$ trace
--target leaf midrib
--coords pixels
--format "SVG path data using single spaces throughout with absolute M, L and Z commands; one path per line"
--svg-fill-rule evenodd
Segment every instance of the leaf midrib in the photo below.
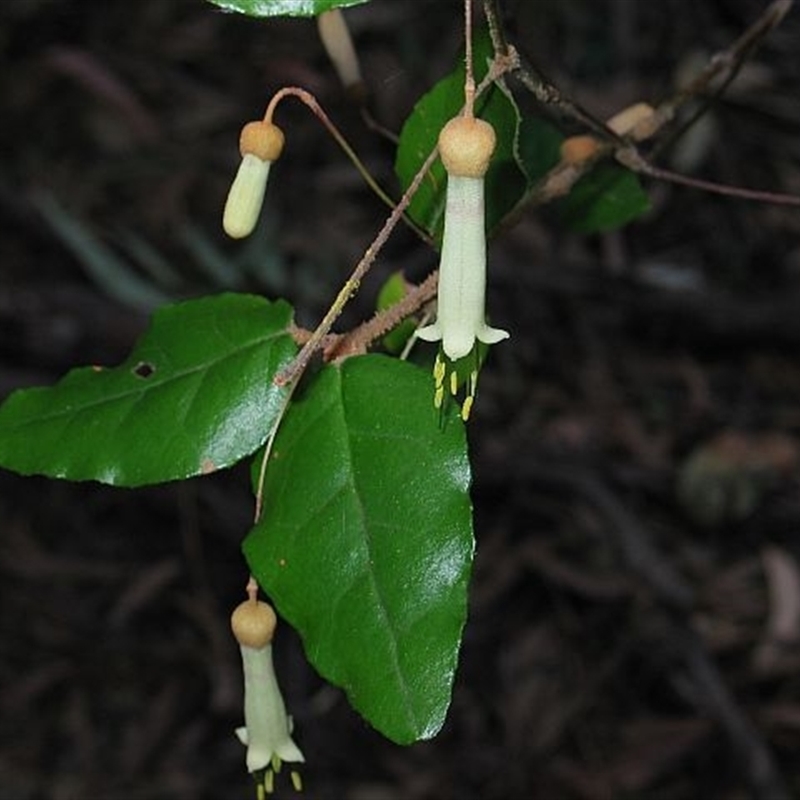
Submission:
M 156 381 L 145 380 L 150 381 L 146 386 L 134 387 L 123 392 L 86 403 L 77 404 L 71 409 L 62 409 L 56 412 L 40 414 L 11 426 L 15 429 L 23 429 L 30 425 L 37 425 L 43 422 L 51 422 L 86 411 L 117 403 L 123 400 L 134 398 L 138 400 L 145 394 L 162 389 L 171 384 L 202 372 L 207 372 L 227 360 L 244 355 L 253 350 L 283 336 L 290 338 L 285 331 L 275 334 L 271 334 L 203 364 L 194 366 Z M 23 399 L 32 392 L 43 393 L 56 390 L 60 387 L 58 383 L 53 386 L 20 391 L 19 396 Z M 138 358 L 129 358 L 125 363 L 111 369 L 120 373 L 130 368 L 126 365 L 142 359 Z M 84 367 L 85 371 L 92 367 Z
M 345 438 L 346 456 L 352 478 L 352 489 L 361 521 L 367 553 L 367 571 L 386 630 L 390 632 L 389 638 L 391 645 L 393 667 L 404 702 L 409 726 L 415 732 L 419 730 L 419 721 L 414 710 L 413 696 L 400 664 L 398 635 L 392 624 L 387 605 L 376 577 L 374 569 L 369 566 L 374 563 L 371 557 L 374 550 L 367 521 L 367 515 L 356 482 L 356 476 L 350 430 L 347 419 L 347 413 L 343 388 L 342 367 L 339 367 L 338 375 L 340 403 L 343 423 L 345 427 Z

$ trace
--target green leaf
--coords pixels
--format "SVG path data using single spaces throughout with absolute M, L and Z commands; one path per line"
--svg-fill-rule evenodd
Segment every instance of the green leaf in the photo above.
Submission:
M 404 276 L 402 271 L 397 271 L 391 274 L 380 289 L 376 303 L 377 311 L 383 311 L 400 302 L 407 294 L 409 285 Z M 400 353 L 417 327 L 413 319 L 405 319 L 388 332 L 383 338 L 382 342 L 387 351 L 391 353 Z
M 649 198 L 642 187 L 637 175 L 618 165 L 610 163 L 601 163 L 578 181 L 568 196 L 561 201 L 558 207 L 566 222 L 575 230 L 582 233 L 606 231 L 622 226 L 649 210 L 650 206 Z
M 476 101 L 475 113 L 493 125 L 497 136 L 497 147 L 486 176 L 486 224 L 489 231 L 494 230 L 523 194 L 526 187 L 525 177 L 518 166 L 514 150 L 520 114 L 509 93 L 496 84 Z M 394 169 L 404 191 L 437 143 L 439 134 L 444 124 L 459 113 L 464 103 L 464 67 L 463 63 L 420 99 L 402 128 Z M 446 172 L 438 159 L 410 203 L 408 212 L 414 221 L 437 240 L 441 240 L 446 184 Z M 475 38 L 474 55 L 476 80 L 480 80 L 486 73 L 493 48 L 488 33 L 484 30 Z
M 497 83 L 476 102 L 476 113 L 494 126 L 497 135 L 498 145 L 486 177 L 486 228 L 491 233 L 525 201 L 525 195 L 560 161 L 559 146 L 564 136 L 545 121 L 533 115 L 521 116 L 518 107 L 503 84 Z M 583 233 L 609 230 L 623 225 L 639 216 L 649 208 L 649 200 L 636 175 L 617 165 L 602 164 L 578 181 L 567 198 L 558 205 L 568 225 Z M 402 129 L 395 165 L 395 171 L 405 191 L 436 142 L 444 123 L 459 113 L 463 103 L 464 69 L 463 65 L 442 80 L 418 102 Z M 417 224 L 437 240 L 441 240 L 447 175 L 440 161 L 436 161 L 410 204 L 408 213 Z M 482 32 L 475 41 L 475 70 L 478 80 L 485 75 L 492 48 L 488 33 Z
M 525 115 L 520 122 L 516 151 L 518 162 L 526 177 L 529 188 L 533 186 L 545 176 L 560 160 L 560 145 L 564 138 L 562 134 L 551 124 L 537 116 L 531 115 Z
M 404 361 L 371 354 L 325 368 L 302 399 L 295 401 L 284 419 L 274 445 L 264 487 L 264 517 L 245 540 L 244 549 L 250 568 L 284 617 L 301 632 L 308 657 L 322 675 L 345 690 L 353 706 L 382 733 L 401 745 L 436 735 L 448 709 L 466 612 L 467 586 L 474 547 L 468 491 L 470 476 L 463 425 L 456 415 L 449 416 L 441 429 L 432 404 L 433 383 L 430 374 Z
M 562 217 L 572 229 L 582 233 L 587 233 L 610 230 L 624 225 L 650 209 L 649 199 L 636 175 L 614 163 L 600 163 L 580 179 L 567 196 L 556 205 Z M 560 160 L 560 145 L 564 138 L 562 134 L 548 123 L 535 116 L 527 115 L 521 119 L 517 148 L 519 162 L 528 179 L 528 190 L 533 189 Z
M 124 364 L 112 369 L 93 367 L 73 370 L 54 386 L 16 391 L 0 407 L 0 466 L 25 474 L 40 474 L 73 480 L 94 480 L 122 486 L 135 486 L 184 478 L 226 467 L 255 451 L 265 441 L 287 398 L 287 390 L 274 387 L 270 378 L 295 355 L 296 346 L 286 331 L 292 319 L 292 307 L 281 301 L 272 303 L 255 296 L 227 294 L 164 307 L 155 314 L 150 327 Z
M 315 16 L 332 9 L 352 6 L 368 2 L 368 0 L 208 0 L 212 3 L 228 11 L 233 11 L 255 17 L 286 16 Z

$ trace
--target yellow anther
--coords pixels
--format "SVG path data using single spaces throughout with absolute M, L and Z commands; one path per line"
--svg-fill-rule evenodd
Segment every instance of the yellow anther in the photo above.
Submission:
M 434 407 L 439 410 L 442 406 L 444 394 L 444 389 L 443 385 L 438 385 L 435 390 L 434 399 Z
M 450 373 L 450 391 L 451 395 L 455 396 L 458 390 L 458 378 L 457 373 L 454 371 Z
M 301 775 L 296 771 L 291 771 L 290 776 L 293 788 L 298 792 L 301 792 L 303 788 Z
M 468 421 L 470 415 L 474 400 L 474 395 L 468 395 L 465 399 L 462 405 L 461 410 L 461 417 L 464 422 Z
M 257 784 L 256 793 L 257 800 L 265 800 L 265 788 L 262 783 Z
M 269 795 L 273 794 L 274 790 L 274 773 L 271 769 L 267 769 L 264 779 L 264 787 L 267 794 Z
M 443 383 L 446 371 L 446 366 L 440 355 L 437 355 L 433 371 L 435 381 L 435 385 L 437 389 L 443 385 Z

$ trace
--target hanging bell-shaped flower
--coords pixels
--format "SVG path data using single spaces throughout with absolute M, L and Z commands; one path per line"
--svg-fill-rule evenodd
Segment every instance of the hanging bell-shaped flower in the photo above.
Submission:
M 240 135 L 240 152 L 243 158 L 228 194 L 223 216 L 223 227 L 226 233 L 233 238 L 243 238 L 249 235 L 256 226 L 263 202 L 271 165 L 281 154 L 284 143 L 284 136 L 280 128 L 270 122 L 262 120 L 247 123 L 243 128 Z
M 233 613 L 231 620 L 233 632 L 240 646 L 244 675 L 244 711 L 245 725 L 236 731 L 238 738 L 247 748 L 246 762 L 248 771 L 257 776 L 259 786 L 268 794 L 272 792 L 275 774 L 279 772 L 283 762 L 304 763 L 304 756 L 292 738 L 292 719 L 287 714 L 284 701 L 275 676 L 271 644 L 277 618 L 271 606 L 252 597 L 238 606 Z M 294 787 L 300 789 L 300 775 L 293 770 L 291 777 Z
M 461 116 L 450 120 L 441 131 L 439 139 L 440 155 L 448 175 L 443 238 L 440 263 L 436 319 L 434 323 L 417 331 L 417 337 L 427 341 L 441 341 L 442 352 L 451 363 L 471 354 L 477 341 L 487 344 L 494 344 L 508 337 L 508 332 L 487 325 L 485 317 L 486 249 L 484 195 L 484 179 L 496 142 L 494 130 L 489 123 L 471 116 Z M 446 366 L 438 357 L 435 369 L 437 407 L 441 405 Z M 477 372 L 469 380 L 467 401 L 461 415 L 468 416 L 474 394 Z M 449 382 L 454 384 L 454 373 Z

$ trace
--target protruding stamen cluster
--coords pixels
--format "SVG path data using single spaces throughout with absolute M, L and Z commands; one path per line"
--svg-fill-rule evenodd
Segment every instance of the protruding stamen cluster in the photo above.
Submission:
M 442 410 L 448 391 L 453 400 L 458 396 L 460 386 L 459 375 L 455 364 L 440 352 L 436 358 L 433 371 L 435 388 L 434 397 L 434 407 L 438 410 Z M 475 398 L 479 371 L 476 363 L 465 382 L 465 395 L 461 405 L 460 416 L 464 422 L 468 421 Z

